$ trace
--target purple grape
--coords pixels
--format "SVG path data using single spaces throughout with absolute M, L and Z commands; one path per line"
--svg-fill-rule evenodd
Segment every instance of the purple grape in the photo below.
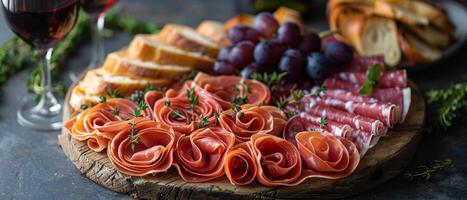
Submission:
M 255 62 L 261 65 L 269 67 L 273 66 L 277 63 L 280 58 L 281 55 L 284 50 L 283 46 L 279 44 L 276 40 L 264 40 L 257 45 L 254 50 L 254 58 Z
M 304 35 L 301 42 L 297 45 L 297 49 L 305 53 L 306 54 L 308 54 L 312 52 L 317 52 L 321 50 L 321 40 L 317 33 L 309 33 Z
M 327 58 L 331 61 L 340 66 L 344 66 L 349 65 L 353 58 L 353 52 L 351 48 L 346 44 L 342 42 L 335 41 L 331 41 L 325 46 L 324 53 Z
M 254 73 L 259 73 L 266 72 L 267 70 L 266 68 L 255 63 L 251 63 L 245 67 L 240 73 L 241 76 L 245 78 L 251 78 L 251 75 Z
M 253 62 L 253 55 L 255 47 L 254 43 L 250 41 L 242 41 L 236 44 L 235 44 L 230 53 L 229 58 L 228 60 L 235 66 L 239 69 L 241 69 L 246 65 L 252 62 Z
M 282 44 L 289 47 L 297 45 L 300 41 L 301 39 L 301 32 L 299 26 L 294 23 L 290 22 L 286 22 L 279 27 L 277 37 L 278 41 Z
M 219 51 L 217 59 L 223 61 L 225 61 L 229 59 L 229 56 L 231 51 L 233 47 L 233 45 L 228 46 L 224 47 Z
M 287 72 L 288 76 L 288 78 L 292 79 L 296 79 L 299 78 L 302 73 L 304 66 L 305 61 L 302 55 L 302 53 L 297 50 L 292 49 L 288 49 L 284 54 L 281 59 L 278 66 L 279 71 L 283 72 Z
M 235 66 L 230 63 L 223 61 L 219 61 L 215 62 L 213 69 L 215 75 L 234 75 L 236 74 L 236 70 Z
M 309 55 L 307 59 L 307 73 L 309 77 L 316 81 L 322 81 L 328 76 L 331 69 L 330 68 L 331 64 L 324 54 L 318 52 L 314 52 Z
M 243 41 L 250 41 L 254 43 L 257 43 L 259 39 L 260 35 L 256 30 L 248 26 L 244 25 L 237 25 L 235 26 L 229 30 L 228 35 L 229 39 L 233 42 L 231 43 L 237 43 Z
M 253 23 L 252 27 L 260 33 L 263 37 L 268 38 L 273 37 L 277 30 L 279 26 L 279 24 L 272 14 L 267 12 L 264 12 L 257 14 L 253 21 Z

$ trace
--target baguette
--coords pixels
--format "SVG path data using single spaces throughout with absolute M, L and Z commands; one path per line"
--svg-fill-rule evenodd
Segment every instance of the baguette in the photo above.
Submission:
M 149 85 L 158 86 L 168 86 L 172 81 L 165 79 L 134 79 L 129 77 L 123 76 L 116 76 L 107 74 L 101 69 L 89 70 L 83 80 L 79 82 L 79 87 L 85 89 L 85 94 L 90 95 L 97 96 L 101 96 L 106 95 L 109 91 L 114 90 L 118 91 L 124 96 L 130 95 L 133 91 L 138 90 L 142 90 Z
M 163 43 L 154 38 L 154 36 L 146 35 L 136 35 L 130 44 L 127 53 L 128 58 L 144 61 L 154 62 L 161 65 L 174 65 L 189 66 L 196 70 L 200 70 L 206 72 L 211 72 L 215 60 L 207 56 L 204 56 L 198 53 L 188 52 L 172 46 Z
M 426 26 L 404 26 L 404 28 L 409 30 L 424 41 L 428 43 L 429 45 L 442 48 L 447 48 L 451 43 L 451 38 L 450 34 L 439 30 L 430 25 Z
M 155 38 L 162 42 L 173 46 L 186 51 L 204 54 L 212 58 L 216 58 L 219 51 L 219 46 L 215 43 L 196 32 L 195 30 L 190 27 L 182 25 L 174 24 L 166 24 L 163 28 L 157 35 L 154 35 Z
M 83 89 L 79 86 L 77 86 L 73 88 L 70 98 L 69 102 L 68 102 L 75 112 L 81 110 L 81 105 L 85 104 L 89 106 L 91 106 L 97 104 L 99 101 L 99 96 L 93 95 L 88 95 L 86 94 L 84 89 Z
M 196 31 L 201 35 L 215 42 L 220 46 L 222 47 L 227 46 L 231 44 L 225 32 L 224 31 L 224 27 L 223 23 L 215 21 L 209 20 L 205 20 L 197 27 Z
M 166 65 L 161 65 L 151 62 L 145 62 L 138 60 L 128 58 L 125 51 L 121 51 L 108 54 L 103 64 L 102 69 L 105 73 L 116 76 L 125 76 L 133 78 L 141 78 L 158 79 L 162 78 L 166 79 L 177 80 L 185 74 L 189 73 L 192 69 L 186 66 Z
M 374 10 L 375 14 L 385 17 L 386 17 L 398 20 L 403 23 L 407 24 L 408 25 L 428 25 L 429 21 L 427 17 L 425 16 L 418 15 L 417 13 L 413 12 L 402 5 L 401 4 L 393 3 L 382 0 L 376 0 L 374 3 Z
M 404 32 L 400 29 L 398 38 L 403 53 L 406 58 L 411 61 L 418 63 L 431 63 L 442 58 L 443 54 L 442 51 L 427 44 L 421 41 L 416 37 L 408 32 Z
M 426 1 L 418 0 L 413 0 L 411 1 L 410 2 L 410 9 L 415 13 L 420 16 L 426 17 L 430 22 L 432 24 L 439 29 L 445 31 L 449 33 L 451 37 L 454 37 L 454 34 L 456 30 L 456 28 L 452 21 L 451 21 L 446 13 L 443 9 L 436 5 Z
M 339 20 L 339 28 L 344 37 L 348 39 L 352 44 L 360 55 L 384 55 L 385 63 L 390 66 L 394 66 L 398 64 L 401 58 L 401 54 L 398 39 L 398 30 L 396 24 L 392 19 L 376 16 L 366 16 L 362 14 L 352 14 L 354 15 L 341 16 Z

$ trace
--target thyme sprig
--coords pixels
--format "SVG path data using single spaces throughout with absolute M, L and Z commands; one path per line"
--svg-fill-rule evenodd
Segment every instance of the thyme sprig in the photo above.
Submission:
M 450 159 L 446 159 L 442 160 L 435 160 L 431 166 L 421 165 L 417 167 L 418 170 L 412 173 L 413 172 L 408 172 L 403 175 L 410 180 L 413 180 L 419 177 L 423 178 L 427 180 L 431 179 L 434 175 L 442 170 L 449 168 L 452 168 L 454 165 L 452 160 Z
M 130 126 L 129 130 L 128 130 L 130 134 L 129 133 L 128 137 L 130 141 L 130 146 L 133 152 L 135 151 L 136 146 L 139 142 L 141 139 L 141 138 L 136 136 L 136 134 L 140 131 L 135 128 L 136 125 L 135 122 L 131 121 L 132 122 L 128 122 L 129 126 Z
M 324 85 L 320 85 L 317 89 L 315 93 L 315 94 L 318 98 L 322 98 L 322 95 L 327 91 L 327 87 Z
M 427 92 L 428 103 L 433 104 L 439 104 L 439 107 L 437 111 L 437 115 L 433 124 L 431 128 L 436 130 L 442 127 L 442 128 L 447 129 L 453 125 L 453 121 L 467 111 L 467 83 L 460 84 L 456 84 L 452 85 L 446 90 L 431 90 Z
M 327 118 L 325 117 L 321 117 L 319 122 L 320 126 L 320 128 L 322 128 L 326 126 L 328 122 L 327 123 Z
M 138 104 L 137 108 L 133 111 L 133 116 L 136 117 L 142 117 L 142 111 L 143 111 L 147 108 L 147 104 L 143 101 L 140 101 Z
M 285 76 L 286 78 L 287 73 L 285 72 L 280 73 L 276 72 L 269 73 L 263 72 L 265 73 L 253 73 L 251 76 L 252 79 L 262 82 L 268 86 L 271 90 L 275 90 L 277 86 L 281 81 Z

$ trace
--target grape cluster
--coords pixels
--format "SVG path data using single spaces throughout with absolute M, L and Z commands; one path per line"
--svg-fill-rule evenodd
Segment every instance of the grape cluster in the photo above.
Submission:
M 318 34 L 314 32 L 303 34 L 297 24 L 291 22 L 287 22 L 280 25 L 276 19 L 269 13 L 264 12 L 257 14 L 253 21 L 252 26 L 240 25 L 235 26 L 229 30 L 228 35 L 232 45 L 222 48 L 218 55 L 218 60 L 214 66 L 214 73 L 218 75 L 234 75 L 239 74 L 244 77 L 249 78 L 254 73 L 278 71 L 279 72 L 287 72 L 287 80 L 306 80 L 310 82 L 319 82 L 325 79 L 331 73 L 339 70 L 350 63 L 353 57 L 353 52 L 351 48 L 343 42 L 335 41 L 327 42 L 322 51 L 322 41 Z

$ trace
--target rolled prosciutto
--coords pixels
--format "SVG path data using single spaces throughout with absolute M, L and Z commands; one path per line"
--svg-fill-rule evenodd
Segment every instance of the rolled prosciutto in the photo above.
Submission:
M 126 122 L 129 126 L 129 127 L 119 132 L 112 140 L 107 151 L 107 154 L 111 162 L 119 172 L 133 176 L 143 176 L 151 174 L 152 175 L 162 172 L 166 172 L 171 166 L 173 162 L 173 153 L 177 140 L 177 135 L 172 128 L 171 128 L 147 118 L 136 118 Z
M 307 178 L 317 177 L 329 179 L 337 179 L 346 177 L 354 172 L 360 160 L 359 152 L 354 144 L 343 137 L 334 136 L 324 132 L 312 131 L 304 131 L 306 132 L 301 132 L 296 135 L 296 143 L 303 163 L 302 176 L 302 181 Z
M 244 142 L 236 145 L 227 153 L 225 161 L 225 171 L 226 175 L 230 182 L 234 185 L 246 185 L 252 183 L 255 179 L 257 175 L 258 167 L 254 156 L 252 150 L 251 142 L 247 141 L 249 142 Z
M 215 100 L 218 101 L 225 110 L 230 108 L 235 96 L 246 96 L 246 104 L 260 105 L 269 103 L 271 96 L 269 88 L 261 82 L 254 80 L 245 79 L 241 77 L 235 76 L 211 76 L 200 71 L 194 79 L 194 82 L 207 91 L 215 95 Z
M 176 151 L 174 153 L 175 157 L 175 161 L 174 165 L 178 171 L 183 180 L 190 182 L 205 182 L 220 177 L 224 175 L 224 166 L 226 154 L 235 143 L 235 135 L 219 127 L 208 127 L 199 129 L 188 135 L 183 136 L 179 139 Z
M 302 168 L 300 155 L 296 147 L 291 143 L 286 140 L 276 136 L 260 133 L 252 136 L 251 141 L 256 163 L 258 167 L 257 180 L 261 183 L 267 186 L 293 186 L 299 184 L 299 180 Z

